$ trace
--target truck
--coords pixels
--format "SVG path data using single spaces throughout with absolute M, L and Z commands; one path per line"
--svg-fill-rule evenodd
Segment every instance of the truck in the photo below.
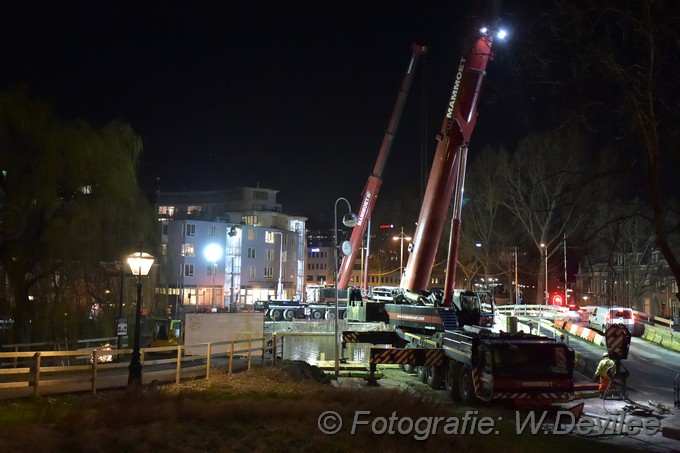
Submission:
M 335 301 L 336 297 L 335 288 L 322 285 L 308 285 L 306 292 L 306 296 L 305 301 L 272 299 L 265 301 L 257 301 L 254 305 L 255 311 L 264 311 L 266 320 L 277 321 L 291 321 L 295 319 L 327 320 L 335 318 Z M 344 289 L 346 290 L 338 290 L 338 311 L 339 319 L 344 319 L 346 316 L 348 293 L 352 290 Z
M 492 59 L 493 40 L 504 35 L 495 19 L 490 26 L 476 23 L 456 71 L 455 79 L 447 105 L 434 159 L 413 238 L 411 250 L 400 286 L 402 291 L 384 305 L 389 321 L 389 330 L 382 332 L 342 332 L 343 347 L 350 342 L 373 344 L 369 358 L 371 378 L 375 375 L 377 364 L 399 364 L 417 370 L 419 376 L 433 388 L 444 386 L 452 399 L 468 404 L 476 400 L 487 401 L 501 400 L 526 405 L 545 405 L 572 400 L 574 387 L 573 376 L 575 353 L 563 343 L 549 337 L 518 332 L 506 332 L 482 326 L 483 313 L 479 297 L 475 292 L 455 289 L 455 277 L 459 243 L 464 184 L 469 142 L 477 120 L 477 106 L 488 62 Z M 437 251 L 450 207 L 453 207 L 444 289 L 430 290 L 428 286 Z

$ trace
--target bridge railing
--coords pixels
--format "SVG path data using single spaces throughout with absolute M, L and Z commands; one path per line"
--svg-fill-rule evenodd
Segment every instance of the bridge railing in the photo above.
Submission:
M 499 313 L 506 316 L 511 316 L 532 317 L 548 319 L 555 319 L 560 313 L 560 307 L 549 305 L 527 305 L 523 304 L 521 305 L 503 305 L 497 307 Z

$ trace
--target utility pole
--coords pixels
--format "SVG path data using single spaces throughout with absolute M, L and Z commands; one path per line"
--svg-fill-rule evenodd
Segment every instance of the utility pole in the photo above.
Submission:
M 564 297 L 565 304 L 568 308 L 568 287 L 567 276 L 568 278 L 567 269 L 567 254 L 566 237 L 566 233 L 563 233 L 563 244 L 564 266 L 564 291 L 565 299 Z
M 515 304 L 519 304 L 519 293 L 518 272 L 518 259 L 517 248 L 515 245 L 514 249 L 515 273 L 514 279 L 515 277 Z

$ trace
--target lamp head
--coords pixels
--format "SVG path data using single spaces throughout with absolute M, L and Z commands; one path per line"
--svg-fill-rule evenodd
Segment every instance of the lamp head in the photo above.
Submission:
M 343 225 L 347 227 L 354 227 L 357 223 L 357 217 L 354 213 L 348 212 L 350 213 L 346 213 L 343 217 Z
M 139 251 L 128 256 L 127 261 L 130 268 L 132 274 L 136 276 L 147 276 L 154 262 L 154 257 L 148 253 Z

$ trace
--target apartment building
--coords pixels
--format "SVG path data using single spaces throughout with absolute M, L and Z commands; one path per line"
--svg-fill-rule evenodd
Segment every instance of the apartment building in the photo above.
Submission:
M 159 192 L 156 205 L 161 227 L 161 246 L 165 288 L 159 288 L 160 292 L 168 292 L 176 307 L 188 311 L 221 311 L 239 309 L 250 309 L 255 301 L 271 298 L 287 298 L 300 297 L 304 294 L 306 249 L 305 228 L 306 218 L 284 214 L 276 198 L 278 191 L 259 187 L 240 187 L 226 190 L 190 192 Z

